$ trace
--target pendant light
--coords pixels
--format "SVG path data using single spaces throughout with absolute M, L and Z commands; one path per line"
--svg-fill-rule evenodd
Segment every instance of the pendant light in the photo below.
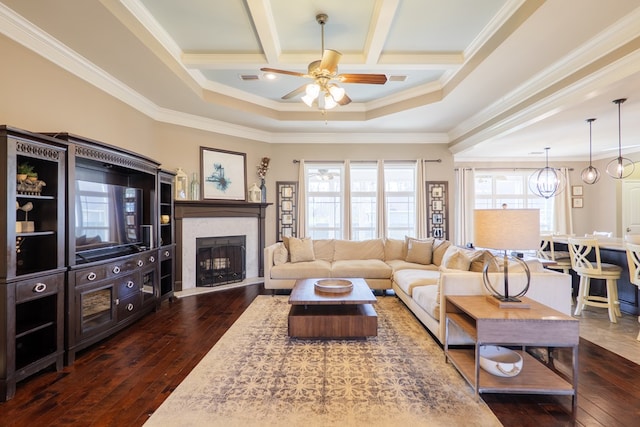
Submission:
M 597 119 L 591 118 L 586 120 L 589 124 L 589 155 L 590 153 L 589 162 L 589 166 L 582 171 L 581 176 L 583 182 L 590 185 L 594 184 L 598 181 L 600 177 L 600 173 L 597 168 L 592 165 L 592 123 Z
M 532 193 L 538 196 L 547 199 L 551 197 L 554 197 L 563 191 L 566 183 L 566 178 L 563 172 L 559 169 L 549 167 L 548 162 L 548 152 L 550 148 L 546 146 L 546 167 L 536 170 L 529 178 L 529 188 Z
M 613 103 L 617 104 L 618 108 L 618 157 L 609 162 L 606 169 L 607 174 L 616 179 L 622 179 L 631 175 L 634 170 L 634 164 L 630 159 L 622 157 L 621 148 L 621 104 L 625 102 L 626 98 L 613 100 Z

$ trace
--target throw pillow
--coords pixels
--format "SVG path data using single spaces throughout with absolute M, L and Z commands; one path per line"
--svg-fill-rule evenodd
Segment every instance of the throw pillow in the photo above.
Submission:
M 405 261 L 409 262 L 422 264 L 427 265 L 432 263 L 432 257 L 433 239 L 420 240 L 409 238 L 407 241 L 407 255 Z
M 489 266 L 488 271 L 498 271 L 498 266 L 496 260 L 492 254 L 488 251 L 484 250 L 477 250 L 471 258 L 471 262 L 470 266 L 469 271 L 478 272 L 483 272 L 485 263 L 488 262 Z
M 275 266 L 280 265 L 286 263 L 288 260 L 289 255 L 287 250 L 284 244 L 280 244 L 274 251 L 273 256 L 273 262 Z
M 447 249 L 451 246 L 451 242 L 444 240 L 435 239 L 433 244 L 432 259 L 432 263 L 437 266 L 441 265 L 443 257 Z
M 308 238 L 300 239 L 291 237 L 293 238 L 289 238 L 289 246 L 290 258 L 292 263 L 308 261 L 314 261 L 315 257 L 313 247 L 313 243 L 312 239 Z
M 452 269 L 457 270 L 468 271 L 470 266 L 471 262 L 465 253 L 455 246 L 451 246 L 446 251 L 442 261 L 441 267 L 445 269 Z

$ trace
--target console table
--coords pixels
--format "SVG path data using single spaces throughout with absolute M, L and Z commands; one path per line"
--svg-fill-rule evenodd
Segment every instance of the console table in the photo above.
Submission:
M 528 298 L 521 298 L 531 308 L 501 308 L 487 300 L 488 296 L 447 296 L 446 302 L 445 356 L 456 368 L 473 388 L 477 397 L 481 393 L 559 394 L 572 396 L 572 412 L 575 416 L 577 401 L 579 321 Z M 479 365 L 479 351 L 481 345 L 521 346 L 520 354 L 523 358 L 523 368 L 516 377 L 499 377 L 482 370 Z M 569 347 L 573 348 L 572 361 L 572 383 L 566 380 L 525 351 L 526 346 L 539 347 Z M 475 349 L 449 348 L 448 341 L 449 330 L 454 326 L 459 327 L 475 341 Z

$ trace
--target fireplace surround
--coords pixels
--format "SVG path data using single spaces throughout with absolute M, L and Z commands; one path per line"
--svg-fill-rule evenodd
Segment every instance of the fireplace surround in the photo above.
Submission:
M 176 291 L 182 291 L 196 287 L 195 278 L 195 237 L 192 236 L 195 228 L 203 233 L 208 233 L 200 237 L 247 234 L 246 249 L 246 272 L 247 278 L 264 276 L 263 253 L 265 245 L 265 226 L 266 208 L 272 203 L 252 203 L 240 201 L 208 200 L 206 201 L 175 201 L 174 219 L 176 230 Z M 221 230 L 220 233 L 207 231 L 208 227 Z M 185 241 L 185 235 L 189 241 Z

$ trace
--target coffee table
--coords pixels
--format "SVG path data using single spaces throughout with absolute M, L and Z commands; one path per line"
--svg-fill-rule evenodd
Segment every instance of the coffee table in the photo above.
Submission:
M 364 279 L 360 278 L 341 279 L 350 281 L 353 285 L 353 290 L 343 293 L 334 293 L 318 292 L 315 288 L 315 284 L 322 278 L 297 280 L 292 290 L 289 300 L 291 307 L 288 318 L 288 336 L 299 338 L 319 338 L 323 339 L 362 338 L 377 335 L 377 315 L 372 305 L 378 301 Z

